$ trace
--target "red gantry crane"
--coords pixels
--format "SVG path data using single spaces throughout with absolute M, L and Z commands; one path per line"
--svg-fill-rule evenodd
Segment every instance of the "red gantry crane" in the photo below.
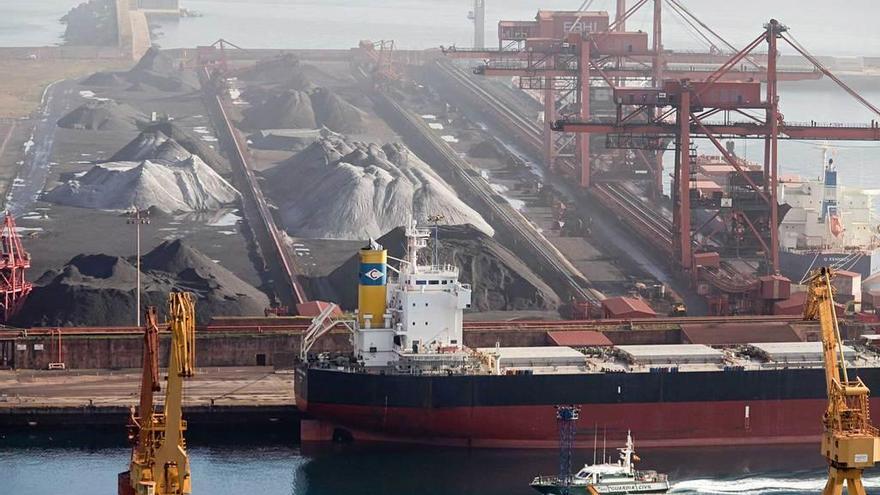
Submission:
M 499 50 L 447 48 L 444 52 L 453 58 L 483 58 L 485 63 L 475 68 L 475 73 L 490 76 L 518 77 L 522 89 L 540 92 L 544 103 L 543 159 L 549 169 L 573 175 L 585 189 L 594 183 L 590 140 L 577 134 L 553 132 L 551 123 L 559 118 L 579 117 L 588 121 L 599 108 L 591 108 L 591 98 L 596 99 L 601 86 L 610 87 L 625 85 L 625 81 L 647 81 L 658 87 L 664 77 L 702 79 L 726 59 L 725 51 L 736 52 L 732 45 L 705 24 L 677 0 L 654 0 L 651 43 L 646 32 L 626 32 L 626 21 L 651 1 L 639 0 L 627 8 L 625 0 L 617 0 L 617 10 L 612 23 L 607 12 L 586 10 L 593 1 L 586 1 L 578 11 L 539 11 L 534 21 L 499 21 Z M 710 47 L 707 53 L 672 52 L 664 49 L 662 41 L 662 16 L 664 5 L 691 27 Z M 634 154 L 636 171 L 648 173 L 648 193 L 657 198 L 662 192 L 662 154 L 638 150 Z M 723 73 L 722 80 L 761 80 L 767 76 L 766 56 L 752 55 Z M 820 78 L 820 71 L 795 70 L 778 71 L 778 76 L 791 80 Z
M 26 278 L 26 271 L 31 265 L 30 256 L 24 249 L 12 213 L 6 212 L 0 236 L 2 243 L 2 251 L 0 251 L 0 288 L 3 322 L 9 322 L 22 307 L 33 286 Z
M 777 58 L 779 40 L 784 40 L 817 68 L 879 117 L 880 111 L 835 76 L 789 35 L 787 27 L 772 18 L 761 34 L 703 81 L 669 80 L 649 88 L 615 87 L 613 97 L 618 109 L 614 121 L 563 119 L 553 123 L 557 131 L 606 135 L 606 146 L 612 148 L 666 150 L 666 142 L 675 142 L 675 169 L 673 177 L 673 236 L 671 240 L 675 262 L 687 274 L 700 267 L 710 283 L 723 291 L 745 294 L 754 282 L 694 261 L 695 245 L 699 251 L 717 250 L 721 256 L 739 257 L 754 256 L 762 260 L 761 272 L 772 277 L 779 273 L 779 250 L 778 227 L 781 220 L 777 194 L 778 139 L 831 140 L 880 140 L 880 127 L 876 118 L 867 124 L 854 125 L 786 122 L 779 109 Z M 696 173 L 693 167 L 696 156 L 693 140 L 698 137 L 708 139 L 735 170 L 727 193 L 710 198 L 698 198 L 695 185 Z M 760 82 L 723 82 L 722 78 L 764 43 L 768 46 L 766 92 L 762 100 Z M 721 142 L 729 137 L 764 140 L 764 159 L 761 169 L 754 169 L 728 150 Z M 709 212 L 709 217 L 696 227 L 692 219 L 692 207 Z

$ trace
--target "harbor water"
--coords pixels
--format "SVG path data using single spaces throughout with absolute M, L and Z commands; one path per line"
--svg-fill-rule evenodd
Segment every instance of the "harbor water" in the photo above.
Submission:
M 527 495 L 534 492 L 528 485 L 535 474 L 555 474 L 559 466 L 555 450 L 473 450 L 407 446 L 359 447 L 348 445 L 306 448 L 273 436 L 226 435 L 191 438 L 190 442 L 194 495 L 228 495 L 246 493 L 265 495 Z M 679 449 L 675 450 L 641 449 L 641 468 L 668 473 L 675 484 L 672 494 L 750 494 L 801 495 L 821 493 L 824 473 L 817 445 L 763 448 Z M 125 432 L 120 428 L 119 435 L 86 433 L 20 434 L 0 436 L 0 476 L 3 494 L 54 495 L 90 495 L 113 492 L 117 473 L 125 469 L 130 451 L 120 441 Z M 592 461 L 593 451 L 576 451 L 573 465 Z M 868 490 L 880 489 L 880 475 L 867 476 Z M 608 456 L 617 455 L 609 445 Z M 601 443 L 597 455 L 602 456 Z

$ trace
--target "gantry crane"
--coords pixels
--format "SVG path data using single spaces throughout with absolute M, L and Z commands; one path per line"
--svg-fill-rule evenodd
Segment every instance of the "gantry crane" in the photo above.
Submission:
M 191 495 L 191 475 L 184 434 L 186 423 L 182 418 L 183 379 L 192 376 L 195 362 L 195 315 L 193 295 L 185 292 L 174 292 L 169 295 L 168 315 L 171 344 L 164 407 L 158 413 L 153 402 L 153 394 L 160 389 L 158 367 L 158 336 L 159 330 L 155 308 L 149 308 L 146 313 L 145 340 L 140 402 L 137 410 L 132 410 L 129 422 L 129 438 L 133 446 L 129 471 L 119 474 L 118 495 Z
M 553 127 L 562 132 L 605 134 L 607 148 L 666 150 L 666 141 L 675 143 L 675 171 L 673 179 L 673 244 L 676 262 L 684 272 L 691 272 L 694 240 L 709 223 L 693 229 L 691 218 L 691 198 L 696 172 L 692 167 L 697 157 L 692 139 L 699 137 L 707 138 L 736 171 L 733 178 L 742 197 L 731 196 L 702 207 L 713 212 L 712 219 L 726 214 L 727 235 L 764 258 L 764 272 L 769 275 L 779 273 L 778 139 L 821 140 L 880 140 L 880 122 L 877 118 L 866 124 L 823 124 L 815 122 L 799 124 L 785 121 L 779 107 L 777 59 L 778 42 L 781 38 L 879 118 L 880 111 L 833 74 L 791 36 L 787 27 L 771 18 L 760 35 L 703 81 L 665 80 L 661 86 L 646 88 L 615 87 L 613 96 L 617 106 L 617 117 L 613 122 L 589 120 L 558 120 Z M 721 82 L 722 77 L 764 43 L 768 46 L 766 97 L 761 99 L 761 82 Z M 764 140 L 764 170 L 751 171 L 721 143 L 726 137 Z M 745 234 L 739 236 L 731 226 L 740 227 Z M 735 242 L 724 242 L 728 247 Z
M 869 412 L 869 388 L 857 377 L 851 381 L 848 376 L 838 325 L 831 281 L 833 274 L 830 268 L 822 268 L 813 273 L 808 282 L 808 293 L 804 314 L 806 320 L 819 319 L 821 328 L 828 403 L 823 419 L 824 428 L 821 450 L 829 465 L 829 476 L 823 495 L 841 495 L 845 483 L 848 495 L 867 495 L 861 479 L 863 470 L 874 466 L 880 456 L 880 432 L 871 424 Z

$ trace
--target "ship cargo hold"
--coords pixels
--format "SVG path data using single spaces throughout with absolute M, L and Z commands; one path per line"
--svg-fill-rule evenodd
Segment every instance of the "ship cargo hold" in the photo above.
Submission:
M 628 429 L 639 431 L 642 446 L 682 446 L 816 442 L 821 435 L 821 418 L 826 405 L 820 343 L 757 344 L 722 350 L 700 345 L 619 346 L 611 354 L 577 357 L 578 351 L 566 347 L 519 349 L 509 366 L 503 361 L 511 354 L 502 347 L 495 369 L 482 374 L 450 375 L 446 373 L 411 375 L 346 371 L 341 369 L 312 367 L 298 370 L 295 382 L 298 404 L 314 421 L 303 422 L 303 440 L 326 440 L 341 435 L 363 441 L 395 441 L 478 447 L 518 447 L 555 448 L 558 443 L 557 425 L 552 412 L 556 404 L 574 404 L 582 406 L 581 427 L 586 433 L 598 425 L 612 440 L 624 439 Z M 848 349 L 848 359 L 853 370 L 870 387 L 880 386 L 880 360 L 865 351 Z M 588 446 L 590 434 L 581 435 L 582 446 Z M 880 399 L 874 398 L 871 405 L 880 408 Z

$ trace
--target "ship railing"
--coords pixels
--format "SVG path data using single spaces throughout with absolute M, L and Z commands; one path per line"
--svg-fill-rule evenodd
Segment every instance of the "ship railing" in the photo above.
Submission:
M 532 482 L 532 484 L 551 485 L 562 485 L 561 481 L 558 476 L 536 476 Z M 571 476 L 572 480 L 574 479 L 574 475 Z
M 655 471 L 641 471 L 637 472 L 636 479 L 637 481 L 650 483 L 651 482 L 665 482 L 668 480 L 668 476 L 662 473 L 658 473 Z

